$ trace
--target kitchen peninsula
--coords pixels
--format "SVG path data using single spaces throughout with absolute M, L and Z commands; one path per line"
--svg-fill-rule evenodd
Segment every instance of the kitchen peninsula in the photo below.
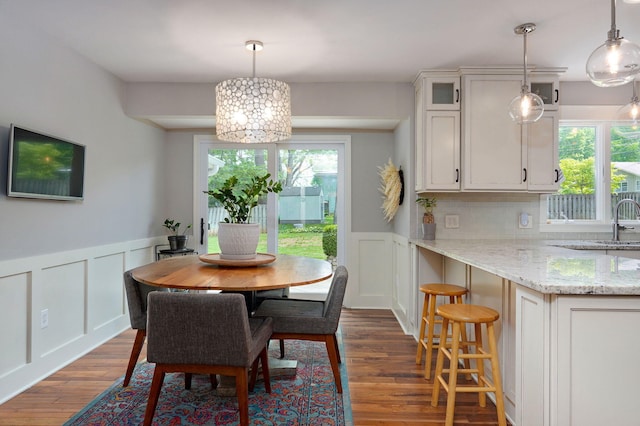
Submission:
M 624 257 L 625 250 L 616 251 L 620 256 L 607 255 L 605 250 L 575 250 L 554 246 L 555 242 L 528 240 L 412 240 L 416 295 L 419 284 L 429 282 L 444 282 L 466 286 L 470 291 L 467 302 L 492 307 L 502 314 L 497 328 L 506 408 L 510 420 L 517 425 L 573 425 L 634 424 L 640 416 L 640 408 L 637 403 L 637 381 L 640 371 L 637 355 L 640 351 L 640 335 L 637 331 L 640 323 L 640 260 Z M 416 312 L 421 312 L 421 306 L 417 306 Z

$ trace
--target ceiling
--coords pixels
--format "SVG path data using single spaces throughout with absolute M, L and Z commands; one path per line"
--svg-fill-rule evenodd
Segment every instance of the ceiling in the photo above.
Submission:
M 523 40 L 513 32 L 515 26 L 527 22 L 534 22 L 538 29 L 528 37 L 528 62 L 539 67 L 567 67 L 560 80 L 577 81 L 586 80 L 584 66 L 590 53 L 605 41 L 610 25 L 610 0 L 598 0 L 272 0 L 0 0 L 0 13 L 58 40 L 126 82 L 199 82 L 214 83 L 234 77 L 251 76 L 252 56 L 244 47 L 245 40 L 262 40 L 265 49 L 256 56 L 256 76 L 276 78 L 291 83 L 320 82 L 412 82 L 420 69 L 468 66 L 523 65 Z M 617 3 L 617 27 L 625 38 L 640 44 L 640 4 Z

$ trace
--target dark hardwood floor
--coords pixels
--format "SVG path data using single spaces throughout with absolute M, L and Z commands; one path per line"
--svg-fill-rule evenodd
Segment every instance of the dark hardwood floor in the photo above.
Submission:
M 433 380 L 427 382 L 423 377 L 423 367 L 415 364 L 416 341 L 410 336 L 404 335 L 393 314 L 386 310 L 354 310 L 344 309 L 341 319 L 341 326 L 344 352 L 342 360 L 346 363 L 349 380 L 348 386 L 354 425 L 442 425 L 444 421 L 446 400 L 446 392 L 441 392 L 439 408 L 431 408 L 430 401 Z M 130 329 L 0 406 L 0 425 L 61 425 L 124 374 L 135 333 Z M 488 401 L 486 409 L 477 406 L 477 394 L 458 394 L 456 408 L 456 425 L 497 425 L 494 405 Z

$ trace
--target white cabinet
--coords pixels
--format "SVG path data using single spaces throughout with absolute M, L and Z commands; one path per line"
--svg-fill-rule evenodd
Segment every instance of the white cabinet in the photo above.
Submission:
M 460 103 L 461 99 L 460 86 L 460 79 L 457 74 L 438 73 L 434 74 L 423 74 L 416 83 L 416 138 L 417 142 L 416 157 L 416 191 L 458 191 L 460 187 L 461 176 L 460 165 Z
M 557 78 L 533 77 L 530 82 L 530 91 L 540 96 L 544 103 L 545 111 L 557 111 L 559 104 L 559 82 Z
M 463 80 L 465 97 L 463 108 L 463 189 L 468 190 L 505 191 L 526 190 L 525 172 L 526 156 L 522 142 L 522 126 L 512 121 L 508 113 L 508 107 L 512 99 L 520 93 L 521 77 L 504 75 L 497 76 L 489 75 L 464 75 Z
M 461 97 L 460 88 L 460 77 L 457 75 L 437 75 L 435 76 L 425 77 L 425 103 L 426 110 L 460 110 Z
M 531 192 L 554 192 L 558 190 L 560 174 L 558 155 L 558 111 L 546 111 L 537 122 L 523 125 L 523 135 L 527 150 L 527 189 Z
M 508 113 L 508 106 L 513 98 L 520 93 L 523 77 L 515 75 L 463 75 L 465 99 L 463 107 L 464 114 L 463 125 L 463 190 L 482 191 L 510 191 L 555 192 L 559 185 L 558 152 L 558 113 L 554 111 L 546 111 L 541 119 L 534 123 L 520 125 L 512 121 Z
M 545 100 L 545 112 L 542 118 L 534 123 L 521 125 L 512 121 L 508 113 L 508 107 L 512 99 L 520 93 L 523 78 L 520 69 L 484 69 L 473 68 L 454 71 L 423 71 L 416 81 L 416 192 L 450 191 L 543 192 L 555 192 L 559 186 L 558 141 L 558 72 L 542 72 L 531 78 L 531 88 Z

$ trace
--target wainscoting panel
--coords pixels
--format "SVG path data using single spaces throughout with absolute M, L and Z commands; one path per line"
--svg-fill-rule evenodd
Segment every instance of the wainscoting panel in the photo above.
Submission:
M 11 372 L 27 364 L 30 358 L 29 346 L 30 336 L 30 305 L 31 301 L 30 294 L 30 274 L 25 273 L 0 277 L 0 304 L 13 307 L 12 309 L 0 309 L 0 342 L 2 342 L 2 349 L 0 353 L 0 381 Z
M 411 252 L 408 239 L 404 237 L 394 234 L 392 238 L 393 258 L 393 301 L 392 309 L 403 329 L 407 334 L 411 334 L 413 326 L 412 319 L 415 315 L 415 295 L 413 291 L 411 267 Z
M 167 238 L 157 237 L 26 258 L 14 259 L 0 262 L 0 325 L 0 392 L 0 404 L 120 333 L 130 326 L 123 283 L 123 271 L 154 261 L 154 245 L 164 243 Z M 45 316 L 49 324 L 40 324 Z
M 90 263 L 90 269 L 89 276 L 93 278 L 90 283 L 88 291 L 88 301 L 90 315 L 88 319 L 90 330 L 95 330 L 107 324 L 125 313 L 125 303 L 124 288 L 122 284 L 122 268 L 124 264 L 125 253 L 116 253 L 112 255 L 99 257 Z
M 55 350 L 85 335 L 85 305 L 86 260 L 76 262 L 47 268 L 42 270 L 37 283 L 34 282 L 34 291 L 41 291 L 41 305 L 35 311 L 38 316 L 36 337 L 42 338 L 37 356 L 46 356 Z M 39 321 L 42 310 L 48 311 L 48 326 L 44 329 Z
M 352 233 L 348 259 L 349 281 L 347 287 L 347 294 L 345 298 L 345 306 L 352 308 L 370 308 L 391 309 L 392 303 L 392 289 L 393 273 L 392 268 L 393 262 L 391 233 Z

